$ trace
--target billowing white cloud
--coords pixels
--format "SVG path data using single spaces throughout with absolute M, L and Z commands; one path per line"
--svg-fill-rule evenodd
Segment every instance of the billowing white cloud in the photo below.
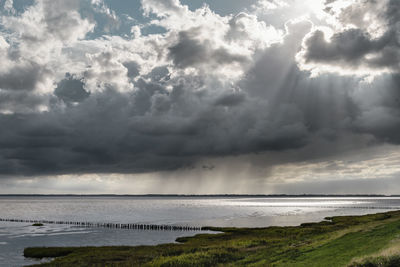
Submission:
M 4 3 L 4 10 L 10 13 L 14 14 L 15 12 L 15 10 L 13 6 L 13 0 L 5 0 Z
M 253 8 L 258 9 L 259 13 L 260 11 L 264 12 L 273 10 L 284 7 L 289 6 L 287 5 L 289 4 L 282 0 L 259 0 L 257 3 L 252 6 Z

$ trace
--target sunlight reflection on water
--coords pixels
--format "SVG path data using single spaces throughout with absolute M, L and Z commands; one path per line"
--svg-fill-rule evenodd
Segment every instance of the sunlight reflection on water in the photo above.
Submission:
M 328 216 L 345 215 L 356 215 L 400 209 L 400 198 L 343 198 L 286 198 L 244 197 L 8 197 L 0 196 L 0 218 L 83 221 L 100 222 L 168 224 L 202 226 L 255 227 L 264 227 L 274 225 L 298 225 L 304 222 L 312 222 L 319 221 Z M 47 225 L 40 227 L 34 227 L 26 223 L 10 223 L 0 222 L 0 266 L 20 266 L 24 264 L 32 264 L 32 260 L 22 258 L 23 248 L 29 246 L 76 246 L 99 245 L 147 245 L 172 242 L 179 236 L 186 236 L 195 234 L 199 232 L 149 231 L 114 229 L 86 228 L 79 228 L 66 225 Z M 2 265 L 3 259 L 8 259 L 6 265 Z

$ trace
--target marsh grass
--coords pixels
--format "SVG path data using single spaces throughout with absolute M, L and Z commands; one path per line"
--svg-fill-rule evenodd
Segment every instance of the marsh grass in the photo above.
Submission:
M 359 257 L 355 257 L 349 265 L 349 266 L 353 267 L 364 266 L 400 266 L 399 257 L 400 259 L 400 237 L 398 234 L 394 239 L 390 241 L 388 245 L 383 249 L 375 253 L 373 253 L 367 256 Z
M 182 244 L 166 244 L 155 246 L 121 247 L 92 247 L 70 248 L 26 248 L 24 255 L 28 257 L 57 257 L 53 262 L 41 264 L 40 266 L 308 266 L 348 266 L 382 266 L 380 265 L 353 265 L 385 260 L 389 262 L 396 262 L 400 252 L 396 241 L 400 234 L 400 211 L 361 216 L 351 216 L 333 217 L 319 223 L 310 223 L 295 227 L 239 228 L 220 228 L 210 227 L 206 229 L 221 232 L 217 234 L 202 234 L 192 237 L 184 237 L 176 239 Z M 376 254 L 388 250 L 392 247 L 391 256 Z
M 400 266 L 400 255 L 394 255 L 392 256 L 387 256 L 371 257 L 367 258 L 360 262 L 356 262 L 349 265 L 349 267 L 396 267 Z

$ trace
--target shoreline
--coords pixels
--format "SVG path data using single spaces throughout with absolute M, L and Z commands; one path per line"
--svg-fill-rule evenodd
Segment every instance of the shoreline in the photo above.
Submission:
M 299 194 L 295 195 L 287 194 L 0 194 L 0 197 L 139 197 L 137 198 L 145 197 L 171 197 L 194 198 L 212 197 L 221 198 L 219 197 L 236 198 L 246 197 L 255 198 L 319 198 L 350 198 L 355 197 L 360 198 L 364 197 L 371 198 L 383 198 L 400 197 L 400 195 L 369 194 Z
M 245 265 L 260 266 L 270 265 L 281 266 L 347 266 L 353 262 L 370 260 L 366 257 L 373 257 L 370 261 L 377 259 L 392 261 L 400 254 L 400 245 L 397 245 L 400 237 L 400 211 L 389 211 L 389 212 L 355 216 L 340 216 L 330 217 L 318 223 L 304 223 L 299 226 L 288 226 L 280 227 L 276 226 L 261 228 L 232 228 L 210 227 L 202 228 L 206 230 L 222 232 L 218 234 L 200 234 L 190 237 L 181 237 L 176 239 L 179 244 L 174 243 L 151 246 L 75 247 L 25 248 L 24 256 L 38 259 L 47 257 L 56 258 L 48 263 L 39 264 L 33 266 L 107 266 L 115 264 L 119 266 L 187 266 L 193 265 L 214 266 L 241 266 Z

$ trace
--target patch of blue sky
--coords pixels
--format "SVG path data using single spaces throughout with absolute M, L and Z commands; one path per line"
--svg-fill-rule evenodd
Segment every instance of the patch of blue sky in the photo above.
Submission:
M 129 1 L 123 0 L 105 0 L 104 2 L 105 6 L 115 13 L 117 19 L 116 21 L 112 19 L 106 14 L 96 11 L 88 1 L 81 4 L 81 13 L 83 17 L 88 17 L 94 19 L 96 23 L 96 25 L 93 32 L 87 34 L 87 39 L 94 39 L 106 35 L 117 35 L 122 37 L 131 38 L 132 36 L 131 30 L 133 26 L 141 26 L 141 35 L 157 34 L 166 32 L 165 28 L 155 25 L 149 25 L 150 21 L 156 18 L 152 13 L 148 16 L 143 15 L 143 11 L 140 0 L 133 0 Z
M 16 13 L 21 13 L 28 7 L 34 4 L 35 1 L 33 0 L 13 0 L 12 2 L 12 6 Z M 6 3 L 10 1 L 7 0 L 0 0 L 0 13 L 4 13 L 9 11 L 6 8 Z
M 216 0 L 181 0 L 181 3 L 188 6 L 190 10 L 194 10 L 199 8 L 206 4 L 216 13 L 223 16 L 232 14 L 236 14 L 240 12 L 245 11 L 252 5 L 259 1 L 257 0 L 249 0 L 245 1 L 241 0 L 230 0 L 226 1 Z

